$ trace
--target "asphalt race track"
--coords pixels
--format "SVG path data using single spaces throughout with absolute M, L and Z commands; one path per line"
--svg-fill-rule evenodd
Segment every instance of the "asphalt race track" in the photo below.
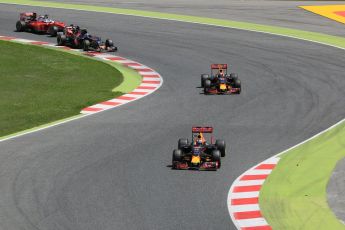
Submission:
M 96 5 L 110 7 L 116 7 L 129 9 L 144 10 L 169 13 L 173 13 L 223 19 L 255 23 L 265 24 L 318 32 L 334 35 L 341 36 L 345 35 L 343 24 L 306 11 L 298 6 L 305 5 L 338 5 L 340 1 L 301 1 L 269 0 L 248 0 L 244 1 L 228 0 L 218 0 L 214 1 L 204 0 L 128 0 L 104 0 L 100 1 L 92 0 L 45 0 L 48 1 L 64 3 Z
M 304 140 L 335 123 L 344 117 L 345 80 L 343 75 L 344 51 L 308 42 L 257 33 L 198 25 L 107 14 L 34 8 L 41 13 L 47 13 L 56 18 L 88 28 L 89 32 L 112 38 L 120 50 L 119 54 L 147 65 L 157 70 L 164 79 L 164 84 L 156 93 L 122 107 L 0 143 L 0 229 L 58 229 L 89 230 L 124 229 L 235 229 L 228 214 L 226 201 L 229 188 L 233 180 L 244 171 L 255 164 L 287 148 Z M 216 137 L 224 138 L 230 148 L 222 163 L 222 168 L 216 172 L 174 171 L 169 168 L 172 150 L 177 147 L 178 137 L 189 137 L 192 125 L 214 125 Z M 242 95 L 220 96 L 204 96 L 199 86 L 201 73 L 208 72 L 210 63 L 229 63 L 242 79 L 243 91 Z M 13 32 L 19 11 L 33 9 L 26 7 L 0 5 L 0 34 L 49 41 L 56 40 L 47 36 Z

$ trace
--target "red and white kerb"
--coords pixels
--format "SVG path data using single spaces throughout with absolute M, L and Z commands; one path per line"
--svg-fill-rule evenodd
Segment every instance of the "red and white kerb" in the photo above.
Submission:
M 133 69 L 137 71 L 142 77 L 142 81 L 140 85 L 135 89 L 131 92 L 110 100 L 99 103 L 83 109 L 80 113 L 87 114 L 99 112 L 119 106 L 135 100 L 137 100 L 152 93 L 156 90 L 161 86 L 163 81 L 161 77 L 157 72 L 150 68 L 137 62 L 121 57 L 108 54 L 99 53 L 95 52 L 87 52 L 86 55 L 105 60 L 110 61 L 116 62 Z
M 231 217 L 234 223 L 238 229 L 243 230 L 270 230 L 272 229 L 267 222 L 262 214 L 260 210 L 259 203 L 259 196 L 260 190 L 264 182 L 269 175 L 275 167 L 280 159 L 279 157 L 270 158 L 248 170 L 235 180 L 230 189 L 228 196 L 228 209 Z

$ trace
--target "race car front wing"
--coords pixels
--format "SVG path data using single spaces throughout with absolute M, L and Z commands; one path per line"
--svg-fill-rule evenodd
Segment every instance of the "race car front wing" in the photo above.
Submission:
M 174 162 L 173 167 L 173 169 L 186 170 L 207 170 L 214 171 L 218 169 L 219 167 L 219 163 L 217 162 L 204 162 L 199 165 L 192 165 L 187 163 L 189 162 Z
M 239 88 L 232 88 L 226 91 L 219 91 L 218 89 L 214 88 L 209 88 L 211 89 L 207 89 L 206 92 L 206 93 L 211 94 L 237 94 L 242 90 Z

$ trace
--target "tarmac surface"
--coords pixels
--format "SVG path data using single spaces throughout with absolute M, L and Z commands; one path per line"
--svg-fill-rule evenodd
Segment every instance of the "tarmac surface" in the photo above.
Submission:
M 231 29 L 224 29 L 207 26 L 127 16 L 32 7 L 0 5 L 0 34 L 38 40 L 55 41 L 48 36 L 14 32 L 18 12 L 35 10 L 70 23 L 75 23 L 104 38 L 112 38 L 119 49 L 119 55 L 138 61 L 157 70 L 164 79 L 164 85 L 155 93 L 142 99 L 115 109 L 0 143 L 0 229 L 83 229 L 235 229 L 228 214 L 226 200 L 228 191 L 233 180 L 251 166 L 325 129 L 345 117 L 344 107 L 345 83 L 343 72 L 344 54 L 342 50 L 299 40 Z M 170 169 L 172 150 L 177 147 L 178 138 L 189 137 L 192 125 L 214 125 L 216 137 L 225 139 L 229 148 L 220 170 L 216 172 L 176 171 Z M 243 90 L 242 95 L 220 96 L 204 96 L 199 86 L 201 73 L 208 72 L 210 63 L 229 63 L 233 72 L 237 72 L 242 80 Z
M 80 4 L 85 4 L 102 6 L 124 8 L 181 14 L 198 16 L 224 19 L 254 23 L 291 28 L 317 32 L 341 36 L 345 36 L 344 24 L 323 17 L 307 11 L 298 7 L 302 5 L 338 5 L 343 3 L 340 1 L 297 1 L 247 0 L 243 1 L 231 0 L 218 0 L 214 1 L 204 0 L 128 0 L 104 0 L 100 1 L 90 0 L 47 0 L 49 1 L 69 3 Z

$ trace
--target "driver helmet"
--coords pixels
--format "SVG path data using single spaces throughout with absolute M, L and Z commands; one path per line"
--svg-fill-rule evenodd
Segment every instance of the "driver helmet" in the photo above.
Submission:
M 87 34 L 87 29 L 81 29 L 81 34 L 83 35 Z
M 78 26 L 74 26 L 72 23 L 71 28 L 73 33 L 75 33 L 79 31 L 79 27 Z
M 49 17 L 48 13 L 47 15 L 46 13 L 44 16 L 44 19 L 48 19 Z
M 201 145 L 203 144 L 202 138 L 203 137 L 199 134 L 196 141 L 196 145 L 200 146 Z
M 31 20 L 36 20 L 37 18 L 37 14 L 35 13 L 33 13 L 31 17 L 33 19 Z

